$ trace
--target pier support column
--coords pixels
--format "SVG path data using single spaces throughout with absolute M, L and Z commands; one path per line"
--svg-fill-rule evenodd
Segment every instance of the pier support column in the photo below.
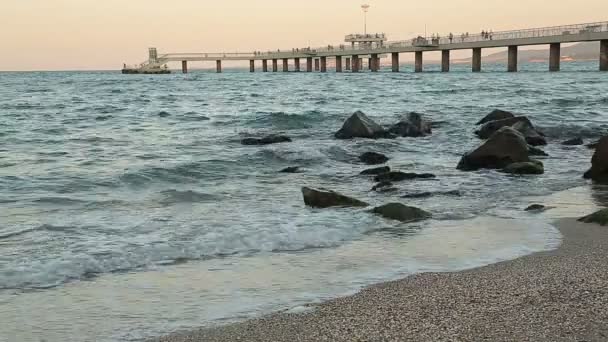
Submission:
M 340 73 L 341 71 L 342 73 L 342 57 L 340 56 L 336 56 L 335 63 L 336 68 L 336 72 Z
M 306 72 L 312 72 L 313 58 L 311 57 L 307 57 L 306 60 Z
M 400 63 L 399 62 L 399 53 L 395 52 L 391 54 L 392 66 L 392 72 L 399 72 Z
M 602 40 L 600 43 L 600 71 L 608 71 L 608 40 Z
M 421 51 L 416 51 L 415 54 L 415 72 L 422 72 L 423 70 L 423 52 Z
M 282 70 L 283 72 L 287 72 L 289 71 L 288 60 L 287 58 L 283 58 L 282 61 Z
M 357 73 L 359 71 L 359 67 L 360 61 L 358 56 L 357 55 L 353 55 L 352 58 L 352 71 L 353 73 Z
M 262 59 L 262 71 L 264 72 L 268 72 L 268 60 L 264 59 L 263 61 Z
M 188 70 L 187 61 L 182 61 L 182 73 L 186 74 L 187 72 L 188 74 Z
M 450 50 L 442 50 L 442 56 L 441 71 L 444 72 L 449 72 L 450 70 Z
M 319 71 L 320 69 L 320 61 L 319 59 L 315 59 L 315 71 Z
M 351 58 L 346 58 L 346 64 L 345 69 L 347 70 L 351 70 Z
M 216 71 L 217 73 L 221 73 L 222 71 L 222 61 L 220 60 L 216 60 Z
M 272 59 L 272 70 L 273 72 L 277 72 L 278 70 L 278 60 L 276 59 Z
M 372 70 L 373 69 L 372 65 L 373 67 L 373 62 L 371 57 L 369 58 L 368 59 L 368 70 Z
M 518 70 L 518 46 L 509 46 L 508 49 L 508 72 L 517 72 Z
M 250 72 L 253 72 L 251 73 L 255 72 L 255 62 L 254 60 L 250 60 Z
M 300 58 L 294 58 L 294 68 L 295 72 L 300 72 Z
M 481 48 L 473 48 L 472 65 L 472 71 L 475 72 L 481 72 L 481 68 L 482 60 L 481 55 L 482 51 Z
M 320 66 L 321 72 L 326 72 L 327 70 L 327 57 L 321 57 L 320 60 L 321 65 Z
M 370 59 L 370 63 L 371 71 L 374 72 L 378 72 L 380 63 L 379 59 L 378 54 L 372 54 Z
M 561 52 L 561 44 L 559 43 L 554 43 L 550 45 L 549 71 L 555 72 L 560 70 Z

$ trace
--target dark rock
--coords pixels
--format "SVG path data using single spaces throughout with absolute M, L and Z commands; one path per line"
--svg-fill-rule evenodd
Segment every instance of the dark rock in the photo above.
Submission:
M 288 167 L 278 172 L 282 173 L 299 173 L 300 171 L 299 167 L 295 166 L 291 166 L 293 167 Z
M 502 171 L 506 173 L 523 175 L 524 174 L 544 174 L 544 168 L 543 163 L 539 161 L 534 160 L 529 162 L 521 162 L 513 163 L 505 167 Z
M 500 169 L 505 167 L 510 164 L 520 162 L 530 162 L 528 149 L 528 145 L 521 133 L 510 127 L 503 127 L 480 146 L 474 150 L 465 154 L 461 159 L 457 167 L 459 170 L 468 171 L 473 171 L 484 168 L 491 169 Z
M 607 136 L 600 139 L 597 146 L 594 154 L 591 161 L 592 165 L 589 171 L 584 174 L 584 178 L 593 180 L 597 182 L 608 183 L 608 136 Z
M 389 158 L 382 154 L 374 152 L 367 152 L 362 154 L 359 158 L 360 161 L 368 165 L 376 165 L 386 163 L 389 159 Z
M 488 139 L 493 134 L 503 127 L 511 126 L 512 127 L 521 133 L 529 144 L 534 146 L 547 145 L 546 140 L 540 132 L 536 130 L 528 118 L 523 116 L 516 117 L 493 121 L 491 121 L 482 126 L 476 133 L 481 139 Z
M 533 204 L 531 205 L 524 210 L 530 212 L 532 211 L 537 212 L 545 211 L 547 209 L 544 205 L 538 204 Z
M 393 171 L 386 173 L 377 175 L 374 180 L 377 182 L 398 182 L 407 180 L 418 179 L 416 178 L 427 179 L 436 178 L 436 176 L 432 174 L 428 173 L 419 174 L 415 173 L 406 173 L 398 171 Z
M 453 191 L 437 192 L 423 192 L 407 194 L 400 197 L 404 198 L 415 199 L 422 198 L 426 198 L 434 196 L 458 196 L 458 197 L 462 196 L 462 195 L 461 191 L 457 190 L 451 190 Z
M 515 123 L 512 127 L 517 130 L 524 135 L 527 143 L 532 146 L 543 146 L 548 144 L 544 136 L 539 132 L 530 124 L 521 120 L 520 122 Z
M 388 132 L 402 137 L 419 137 L 428 135 L 432 133 L 431 124 L 423 119 L 421 115 L 413 112 L 408 114 L 408 117 L 404 120 L 403 120 L 389 128 Z
M 98 116 L 94 119 L 97 121 L 106 121 L 112 118 L 112 115 L 101 115 L 103 116 Z
M 338 193 L 333 191 L 312 189 L 307 187 L 303 187 L 302 192 L 305 204 L 308 206 L 316 208 L 341 207 L 365 207 L 369 204 L 358 200 Z
M 491 121 L 494 121 L 506 119 L 516 117 L 513 113 L 506 111 L 496 109 L 479 121 L 476 125 L 481 125 Z
M 599 141 L 595 141 L 597 142 L 593 142 L 586 145 L 587 148 L 592 149 L 596 149 L 599 144 Z
M 390 134 L 385 129 L 365 115 L 362 111 L 356 111 L 350 118 L 346 120 L 341 129 L 334 134 L 337 139 L 368 138 L 372 139 L 385 138 L 389 138 Z
M 528 151 L 530 156 L 549 156 L 546 152 L 539 148 L 529 145 L 528 147 Z
M 382 192 L 386 192 L 388 190 L 393 191 L 393 189 L 395 190 L 397 189 L 393 187 L 393 183 L 388 181 L 383 181 L 385 182 L 381 182 L 373 186 L 372 191 Z
M 158 117 L 169 117 L 170 115 L 169 113 L 165 111 L 161 111 L 158 115 L 160 116 Z
M 414 207 L 406 206 L 402 204 L 398 203 L 391 203 L 375 208 L 371 211 L 385 218 L 399 221 L 404 222 L 411 222 L 418 221 L 430 218 L 431 214 L 421 209 Z
M 386 173 L 390 172 L 390 167 L 386 166 L 382 167 L 381 167 L 370 169 L 365 170 L 360 173 L 362 175 L 377 175 Z
M 290 142 L 293 140 L 292 139 L 286 136 L 280 135 L 270 135 L 260 138 L 246 138 L 241 140 L 241 144 L 246 145 L 266 145 L 278 143 Z
M 562 142 L 562 145 L 569 146 L 576 146 L 583 145 L 584 143 L 583 139 L 579 137 L 577 138 L 575 138 Z
M 601 210 L 596 212 L 590 215 L 584 217 L 578 220 L 578 221 L 586 223 L 593 223 L 598 224 L 602 226 L 604 226 L 608 225 L 608 209 L 603 209 Z

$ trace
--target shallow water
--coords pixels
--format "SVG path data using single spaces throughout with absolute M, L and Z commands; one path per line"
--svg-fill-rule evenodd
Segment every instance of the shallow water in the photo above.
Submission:
M 465 66 L 455 66 L 453 73 L 267 74 L 230 70 L 222 74 L 196 72 L 186 75 L 140 76 L 111 73 L 0 73 L 0 322 L 0 338 L 8 341 L 133 340 L 177 330 L 224 322 L 349 293 L 368 284 L 423 271 L 447 271 L 473 267 L 555 247 L 560 238 L 546 216 L 533 216 L 520 211 L 531 201 L 586 184 L 580 177 L 588 166 L 592 151 L 584 147 L 562 147 L 558 142 L 579 135 L 590 141 L 602 135 L 608 126 L 606 112 L 608 80 L 595 63 L 565 63 L 563 73 L 548 73 L 544 64 L 523 65 L 524 72 L 509 74 L 499 65 L 483 66 L 487 72 L 472 75 Z M 472 133 L 476 121 L 495 107 L 527 114 L 550 138 L 545 176 L 511 177 L 492 171 L 463 173 L 454 169 L 462 153 L 479 143 Z M 399 224 L 371 216 L 364 210 L 316 210 L 303 207 L 300 186 L 328 187 L 376 204 L 400 201 L 432 211 L 435 219 L 417 224 Z M 382 124 L 395 123 L 404 112 L 419 111 L 433 121 L 444 121 L 430 137 L 416 139 L 336 141 L 331 135 L 354 110 L 362 110 Z M 374 183 L 357 175 L 365 167 L 357 163 L 357 155 L 371 149 L 391 156 L 390 166 L 397 170 L 436 173 L 438 180 L 403 182 L 398 193 L 378 194 L 369 191 Z M 295 142 L 262 147 L 240 146 L 240 137 L 279 131 L 292 137 Z M 462 197 L 441 196 L 404 200 L 399 196 L 418 192 L 460 190 Z M 296 164 L 305 170 L 299 174 L 280 174 L 276 171 Z

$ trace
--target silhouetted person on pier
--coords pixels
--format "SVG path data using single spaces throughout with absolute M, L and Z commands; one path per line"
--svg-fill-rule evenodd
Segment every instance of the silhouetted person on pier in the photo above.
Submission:
M 450 32 L 449 37 L 450 45 L 453 41 L 453 39 L 454 37 L 452 33 L 451 34 Z

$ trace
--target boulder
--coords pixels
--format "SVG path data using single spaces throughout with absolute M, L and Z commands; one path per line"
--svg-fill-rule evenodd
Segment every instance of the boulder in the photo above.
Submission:
M 308 206 L 316 208 L 341 207 L 365 207 L 369 204 L 358 200 L 338 193 L 333 191 L 321 189 L 312 189 L 307 187 L 303 187 L 302 192 L 305 204 Z
M 547 145 L 547 142 L 544 136 L 543 136 L 531 125 L 526 122 L 522 121 L 515 123 L 512 127 L 520 132 L 525 138 L 527 143 L 532 146 L 542 146 Z
M 530 212 L 541 212 L 547 210 L 547 207 L 543 205 L 539 204 L 532 204 L 525 209 L 525 211 Z
M 530 156 L 545 156 L 545 157 L 549 156 L 546 152 L 539 148 L 529 145 L 528 147 L 528 151 Z
M 457 167 L 459 170 L 468 171 L 475 171 L 483 168 L 492 169 L 500 169 L 505 167 L 510 164 L 520 162 L 526 162 L 530 161 L 528 149 L 528 145 L 521 133 L 510 127 L 503 127 L 495 133 L 486 141 L 476 149 L 465 154 L 461 159 Z
M 389 128 L 388 132 L 401 137 L 419 137 L 428 135 L 432 133 L 431 124 L 422 118 L 420 114 L 413 112 L 409 114 L 407 118 L 394 125 Z
M 170 115 L 169 113 L 165 111 L 160 111 L 162 112 L 159 112 L 158 116 L 163 118 L 165 117 L 169 117 Z
M 386 181 L 385 182 L 381 182 L 375 185 L 372 189 L 372 191 L 381 192 L 391 192 L 399 190 L 393 186 L 393 183 Z
M 529 162 L 519 162 L 510 164 L 503 169 L 502 171 L 506 173 L 523 175 L 524 174 L 544 174 L 544 165 L 539 161 L 533 160 Z
M 428 173 L 416 174 L 418 173 L 406 173 L 399 171 L 393 171 L 386 173 L 377 175 L 374 180 L 377 182 L 398 182 L 402 181 L 415 179 L 419 178 L 424 179 L 429 179 L 436 178 L 436 176 L 432 174 Z
M 368 165 L 376 165 L 386 163 L 389 159 L 389 158 L 382 154 L 374 152 L 367 152 L 362 154 L 359 158 L 360 161 Z
M 418 221 L 430 218 L 431 214 L 421 209 L 414 207 L 407 206 L 400 203 L 390 203 L 388 204 L 374 208 L 372 212 L 381 216 L 385 218 L 399 221 L 404 222 L 411 222 Z
M 579 222 L 600 224 L 598 225 L 604 226 L 608 225 L 608 209 L 603 209 L 594 213 L 584 217 L 578 220 Z
M 386 173 L 390 172 L 390 167 L 386 166 L 382 167 L 381 167 L 369 169 L 365 170 L 360 173 L 362 175 L 377 175 Z
M 299 173 L 300 171 L 299 167 L 295 166 L 291 166 L 293 167 L 288 167 L 279 171 L 281 173 Z
M 595 141 L 597 142 L 593 142 L 586 145 L 585 146 L 590 149 L 596 149 L 599 144 L 599 141 Z
M 503 127 L 509 126 L 512 127 L 521 133 L 529 144 L 534 146 L 545 145 L 547 144 L 543 134 L 536 130 L 533 125 L 527 117 L 521 116 L 493 121 L 491 121 L 483 125 L 476 133 L 481 139 L 488 139 L 490 136 Z
M 507 111 L 496 109 L 479 121 L 476 125 L 481 125 L 487 123 L 491 121 L 495 121 L 500 120 L 507 119 L 515 117 L 516 116 L 512 113 Z
M 583 139 L 579 137 L 571 139 L 562 142 L 562 145 L 569 146 L 576 146 L 583 145 L 584 143 Z
M 584 174 L 584 178 L 589 179 L 600 182 L 608 182 L 608 136 L 607 136 L 600 139 L 598 143 L 594 154 L 591 161 L 592 167 Z
M 293 140 L 292 139 L 286 136 L 280 135 L 276 135 L 272 134 L 261 138 L 246 138 L 241 140 L 241 144 L 246 145 L 267 145 L 271 144 L 287 142 L 291 142 Z
M 356 111 L 350 118 L 346 120 L 341 129 L 335 133 L 335 138 L 340 139 L 367 138 L 371 139 L 386 138 L 390 137 L 390 135 L 385 129 L 368 117 L 361 111 Z

